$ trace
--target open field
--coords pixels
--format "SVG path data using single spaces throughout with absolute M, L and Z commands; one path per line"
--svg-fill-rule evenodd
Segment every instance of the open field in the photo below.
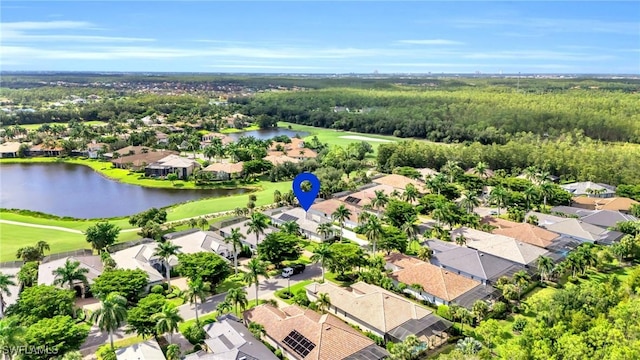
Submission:
M 107 124 L 106 122 L 100 121 L 86 121 L 82 122 L 82 124 L 90 126 L 103 126 Z M 36 129 L 45 124 L 26 124 L 24 125 L 19 125 L 22 127 L 28 130 L 36 130 Z M 61 122 L 63 123 L 46 123 L 49 125 L 62 125 L 66 127 L 68 123 Z
M 367 141 L 374 147 L 374 152 L 381 143 L 399 141 L 403 139 L 390 136 L 357 133 L 353 132 L 339 131 L 331 129 L 319 128 L 315 127 L 284 122 L 279 122 L 278 126 L 282 128 L 287 128 L 291 127 L 291 130 L 309 132 L 308 138 L 309 137 L 317 136 L 320 142 L 327 143 L 330 145 L 346 146 L 351 143 L 358 141 Z
M 258 125 L 252 125 L 243 129 L 229 128 L 225 128 L 221 130 L 220 129 L 220 133 L 225 134 L 236 133 L 248 131 L 258 130 L 260 129 Z

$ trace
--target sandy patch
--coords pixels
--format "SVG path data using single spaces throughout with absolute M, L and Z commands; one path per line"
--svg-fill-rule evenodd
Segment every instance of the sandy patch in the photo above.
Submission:
M 380 142 L 392 142 L 394 141 L 384 139 L 380 139 L 363 136 L 355 135 L 349 135 L 345 136 L 340 136 L 340 138 L 355 140 L 365 141 Z

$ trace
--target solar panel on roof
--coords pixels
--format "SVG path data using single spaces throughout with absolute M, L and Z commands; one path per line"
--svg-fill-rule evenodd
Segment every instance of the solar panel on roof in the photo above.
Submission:
M 315 347 L 316 345 L 297 331 L 293 330 L 284 338 L 283 342 L 292 349 L 299 355 L 303 358 L 307 356 Z
M 358 204 L 361 200 L 361 199 L 350 196 L 348 196 L 345 200 L 346 203 L 353 204 Z
M 281 220 L 286 221 L 284 222 L 294 221 L 294 222 L 299 220 L 300 219 L 296 217 L 288 214 L 283 214 L 278 218 Z

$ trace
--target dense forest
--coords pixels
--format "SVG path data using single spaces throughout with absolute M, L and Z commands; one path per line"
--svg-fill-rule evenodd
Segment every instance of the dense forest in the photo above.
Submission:
M 495 144 L 485 145 L 474 143 L 470 145 L 456 144 L 449 145 L 432 143 L 421 141 L 408 141 L 379 145 L 377 159 L 379 169 L 385 172 L 389 172 L 398 167 L 432 168 L 439 169 L 450 160 L 458 161 L 464 169 L 472 168 L 481 161 L 487 164 L 490 169 L 505 169 L 518 176 L 527 166 L 535 166 L 558 176 L 564 181 L 592 181 L 608 183 L 613 185 L 624 184 L 640 184 L 640 146 L 633 144 L 607 144 L 590 139 L 579 133 L 575 134 L 569 133 L 556 140 L 551 140 L 532 135 L 521 136 L 502 145 Z
M 435 85 L 426 88 L 402 87 L 392 90 L 380 90 L 345 88 L 335 88 L 296 92 L 263 93 L 252 97 L 237 98 L 232 101 L 245 105 L 244 111 L 249 115 L 265 115 L 293 123 L 352 131 L 410 137 L 450 143 L 475 141 L 485 144 L 506 143 L 512 134 L 526 132 L 553 137 L 578 129 L 583 131 L 585 135 L 597 140 L 640 142 L 640 94 L 587 88 L 574 88 L 561 91 L 540 90 L 533 92 L 526 92 L 504 86 L 465 86 L 456 90 L 442 89 Z

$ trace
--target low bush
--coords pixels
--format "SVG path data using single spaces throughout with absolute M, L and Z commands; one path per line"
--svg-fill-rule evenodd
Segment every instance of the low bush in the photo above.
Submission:
M 184 337 L 193 345 L 199 344 L 203 343 L 206 336 L 206 334 L 201 323 L 194 323 L 185 329 L 183 333 Z
M 101 346 L 98 350 L 97 349 L 96 355 L 99 360 L 117 360 L 115 350 L 112 350 L 110 345 L 109 344 Z
M 523 317 L 519 316 L 517 316 L 512 326 L 512 330 L 515 332 L 521 332 L 525 328 L 528 323 L 527 319 Z
M 159 285 L 155 285 L 151 288 L 150 292 L 154 294 L 162 294 L 164 293 L 164 289 L 163 286 L 158 284 Z

